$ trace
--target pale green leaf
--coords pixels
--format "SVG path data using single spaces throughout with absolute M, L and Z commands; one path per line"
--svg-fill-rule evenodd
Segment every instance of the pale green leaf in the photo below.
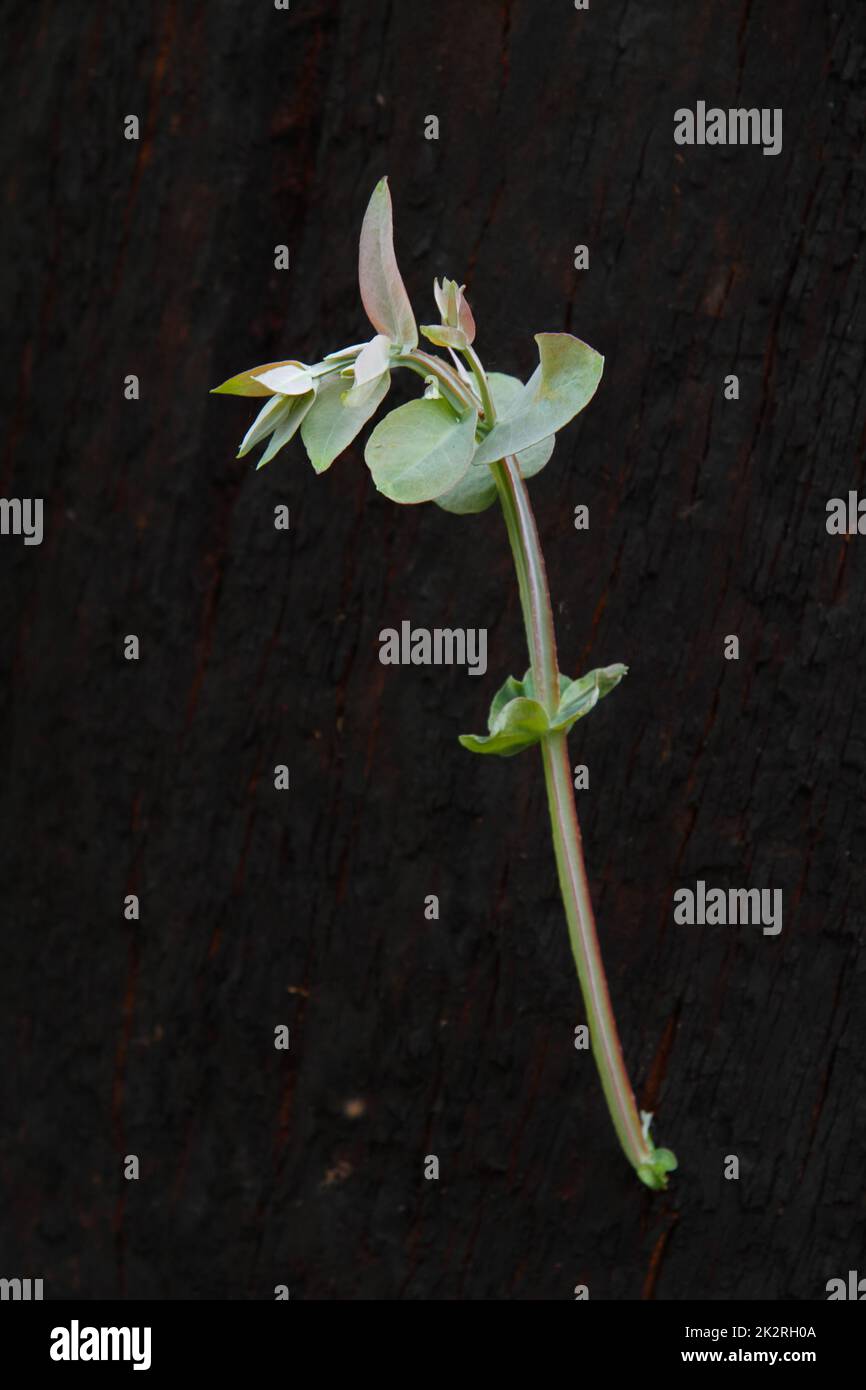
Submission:
M 301 424 L 301 436 L 312 464 L 317 474 L 325 471 L 339 454 L 344 451 L 371 417 L 387 393 L 390 383 L 390 373 L 385 373 L 374 382 L 369 383 L 369 392 L 360 403 L 344 403 L 342 397 L 347 394 L 344 383 L 339 375 L 327 378 L 322 382 L 314 405 Z
M 434 279 L 434 297 L 440 312 L 442 324 L 452 328 L 460 328 L 462 335 L 462 346 L 469 345 L 474 341 L 476 330 L 473 314 L 464 293 L 466 287 L 444 277 L 440 287 L 438 279 Z M 446 346 L 458 346 L 454 343 L 442 342 Z M 428 337 L 432 336 L 426 330 L 422 329 Z
M 343 391 L 341 398 L 344 405 L 356 408 L 363 408 L 368 402 L 372 402 L 374 410 L 382 398 L 381 387 L 383 381 L 390 382 L 390 374 L 386 372 L 369 381 L 354 385 Z
M 367 442 L 365 457 L 377 489 L 396 503 L 413 504 L 433 499 L 454 486 L 469 468 L 475 446 L 477 412 L 473 407 L 459 417 L 444 399 L 421 398 L 410 402 L 393 411 L 378 424 Z
M 516 456 L 522 477 L 526 479 L 533 477 L 543 469 L 552 455 L 555 447 L 556 435 L 549 435 L 538 443 L 527 447 L 518 452 Z
M 354 381 L 359 385 L 372 381 L 389 368 L 391 341 L 389 337 L 380 333 L 365 345 L 354 364 Z
M 484 464 L 477 468 L 473 463 L 455 486 L 434 499 L 437 505 L 447 512 L 458 515 L 477 514 L 487 509 L 496 499 L 496 486 L 488 465 Z
M 519 378 L 499 373 L 489 373 L 488 380 L 498 419 L 507 417 L 515 408 L 525 388 Z M 521 474 L 525 478 L 530 478 L 540 472 L 549 460 L 553 452 L 556 437 L 552 435 L 516 454 Z
M 324 362 L 332 365 L 340 359 L 344 359 L 353 354 L 358 354 L 368 344 L 362 343 L 349 346 L 325 355 Z
M 363 220 L 359 249 L 359 286 L 365 310 L 374 327 L 396 344 L 413 349 L 419 340 L 413 311 L 397 264 L 393 242 L 393 212 L 387 178 L 383 178 L 374 189 Z
M 488 716 L 488 728 L 491 732 L 496 726 L 496 721 L 502 710 L 515 699 L 527 696 L 534 698 L 534 691 L 527 689 L 526 680 L 520 681 L 510 675 L 493 697 Z
M 555 716 L 549 719 L 545 709 L 537 699 L 531 667 L 521 681 L 509 676 L 493 697 L 488 718 L 489 733 L 485 736 L 469 735 L 460 736 L 460 743 L 471 752 L 511 756 L 540 741 L 548 732 L 567 732 L 577 720 L 589 712 L 601 698 L 616 686 L 628 670 L 625 666 L 618 664 L 593 671 L 579 680 L 572 680 L 558 673 L 559 705 Z
M 551 723 L 553 728 L 566 731 L 579 719 L 589 713 L 602 698 L 613 690 L 627 673 L 628 669 L 625 665 L 618 663 L 605 668 L 599 668 L 576 680 L 569 680 L 560 674 L 560 697 L 557 711 Z
M 653 1148 L 651 1159 L 639 1165 L 637 1169 L 637 1175 L 645 1184 L 653 1190 L 666 1190 L 668 1181 L 667 1174 L 677 1169 L 678 1161 L 671 1150 L 662 1148 Z
M 500 419 L 479 446 L 475 463 L 492 462 L 540 443 L 558 431 L 586 406 L 597 388 L 603 369 L 603 357 L 578 339 L 563 333 L 536 334 L 540 357 L 540 364 L 504 418 Z
M 360 408 L 371 401 L 379 388 L 381 377 L 389 371 L 391 342 L 385 335 L 377 334 L 363 349 L 352 366 L 343 369 L 341 376 L 351 378 L 355 384 L 342 395 L 344 405 Z
M 257 464 L 257 470 L 265 466 L 295 435 L 316 400 L 316 392 L 312 390 L 301 396 L 293 396 L 286 398 L 286 409 L 281 415 L 278 423 L 274 429 L 269 445 Z
M 470 468 L 455 488 L 435 499 L 438 506 L 451 513 L 460 515 L 477 514 L 487 509 L 497 499 L 496 485 L 487 463 L 476 464 L 477 454 Z M 488 381 L 497 415 L 505 415 L 513 406 L 525 388 L 518 378 L 499 373 L 488 373 Z M 553 452 L 556 438 L 552 436 L 516 455 L 523 478 L 532 477 L 544 467 Z
M 535 700 L 519 695 L 500 706 L 491 720 L 491 732 L 486 736 L 462 735 L 459 740 L 462 746 L 475 753 L 503 756 L 512 756 L 541 741 L 549 730 L 549 723 L 543 706 Z
M 219 393 L 250 397 L 261 396 L 269 396 L 275 394 L 274 390 L 261 381 L 261 375 L 275 369 L 292 365 L 298 365 L 287 360 L 282 362 L 266 363 L 232 377 L 217 387 L 212 389 L 213 394 Z
M 320 362 L 306 368 L 313 379 L 332 374 L 340 369 L 340 365 L 339 360 L 332 360 L 328 356 Z M 343 349 L 341 353 L 332 355 L 337 359 L 344 357 L 352 350 L 348 349 Z M 348 361 L 347 365 L 351 366 L 351 361 Z
M 447 321 L 449 305 L 449 293 L 451 285 L 455 283 L 443 277 L 441 286 L 437 276 L 434 280 L 434 298 L 439 309 L 443 323 Z
M 289 396 L 302 395 L 311 390 L 313 382 L 310 370 L 301 362 L 290 362 L 282 366 L 260 373 L 258 378 L 262 385 L 279 394 Z
M 280 395 L 273 395 L 261 409 L 242 440 L 238 453 L 238 457 L 242 457 L 272 432 L 279 423 L 282 417 L 290 407 L 291 403 L 290 398 Z
M 487 377 L 489 386 L 498 418 L 506 418 L 514 409 L 524 390 L 524 384 L 519 378 L 508 374 L 496 372 L 488 372 Z
M 463 330 L 458 327 L 451 327 L 447 325 L 434 325 L 420 325 L 420 333 L 436 346 L 450 347 L 456 351 L 465 350 L 469 343 Z

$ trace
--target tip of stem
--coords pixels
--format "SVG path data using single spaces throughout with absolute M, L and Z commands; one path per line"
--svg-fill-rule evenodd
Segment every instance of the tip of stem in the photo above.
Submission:
M 641 1181 L 652 1190 L 659 1191 L 666 1190 L 668 1183 L 668 1174 L 679 1166 L 673 1151 L 661 1148 L 655 1148 L 652 1152 L 650 1159 L 638 1165 L 636 1172 Z

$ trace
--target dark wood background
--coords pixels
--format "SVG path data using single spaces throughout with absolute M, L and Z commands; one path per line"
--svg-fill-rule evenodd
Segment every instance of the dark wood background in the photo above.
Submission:
M 44 1277 L 46 1297 L 272 1299 L 275 1283 L 314 1299 L 570 1299 L 578 1282 L 600 1299 L 811 1299 L 864 1260 L 864 837 L 866 539 L 827 536 L 825 502 L 864 484 L 864 9 L 814 0 L 597 0 L 582 14 L 567 0 L 297 1 L 283 14 L 267 0 L 66 4 L 17 1 L 0 18 L 4 337 L 0 495 L 47 499 L 44 545 L 0 537 L 0 807 L 3 1276 Z M 571 1045 L 582 1011 L 556 884 L 539 760 L 475 760 L 456 745 L 458 732 L 482 729 L 491 692 L 526 663 L 517 600 L 501 518 L 393 506 L 373 491 L 358 446 L 317 479 L 296 442 L 261 475 L 234 454 L 251 409 L 207 391 L 235 370 L 291 354 L 306 360 L 368 336 L 355 281 L 356 236 L 371 188 L 387 171 L 395 200 L 398 253 L 421 322 L 431 319 L 434 274 L 466 279 L 488 367 L 529 374 L 537 330 L 573 330 L 607 356 L 603 387 L 532 487 L 556 602 L 562 668 L 570 674 L 622 659 L 632 674 L 570 740 L 592 778 L 579 803 L 610 984 L 637 1093 L 682 1167 L 664 1197 L 642 1190 L 619 1153 L 591 1061 Z M 454 668 L 382 668 L 377 632 L 406 618 L 418 626 L 487 626 L 491 667 L 482 681 Z M 696 102 L 784 108 L 784 151 L 675 147 L 672 112 Z M 672 893 L 701 877 L 715 885 L 783 888 L 783 932 L 673 925 Z M 140 894 L 141 922 L 123 921 L 123 897 Z M 290 765 L 292 791 L 273 790 L 274 764 Z M 292 508 L 288 536 L 271 524 L 277 502 Z M 740 374 L 740 402 L 721 397 L 726 373 Z M 722 660 L 726 634 L 740 635 L 741 661 Z M 590 271 L 574 271 L 574 244 L 590 245 Z M 290 245 L 291 270 L 273 270 L 275 244 Z M 141 400 L 123 400 L 125 374 L 140 375 Z M 292 1029 L 288 1055 L 272 1046 L 277 1023 Z M 576 504 L 590 506 L 590 532 L 572 529 Z M 437 1154 L 442 1180 L 424 1181 L 423 1156 Z M 122 1178 L 127 1153 L 141 1157 L 140 1181 Z M 441 896 L 441 920 L 424 920 L 426 894 Z M 740 1156 L 740 1181 L 723 1180 L 725 1155 Z M 140 141 L 122 138 L 128 113 L 141 116 Z M 128 633 L 140 635 L 141 661 L 121 655 Z M 424 140 L 425 115 L 439 115 L 439 142 Z

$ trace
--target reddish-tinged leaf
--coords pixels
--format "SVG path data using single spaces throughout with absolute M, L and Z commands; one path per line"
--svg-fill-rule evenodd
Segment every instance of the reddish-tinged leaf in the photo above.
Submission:
M 459 325 L 463 331 L 470 346 L 474 340 L 476 333 L 476 326 L 473 314 L 470 305 L 461 291 L 458 317 Z
M 387 179 L 383 178 L 376 186 L 364 216 L 359 244 L 359 285 L 364 308 L 373 326 L 397 345 L 414 349 L 418 342 L 417 329 L 410 302 L 398 268 L 393 243 L 393 214 Z

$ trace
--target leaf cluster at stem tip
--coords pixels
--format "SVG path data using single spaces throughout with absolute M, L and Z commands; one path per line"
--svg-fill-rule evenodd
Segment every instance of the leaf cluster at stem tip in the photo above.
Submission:
M 430 343 L 447 351 L 448 358 L 419 348 L 419 331 L 394 251 L 392 203 L 386 177 L 375 187 L 364 216 L 359 243 L 358 271 L 361 300 L 375 333 L 368 341 L 333 351 L 312 365 L 291 358 L 263 364 L 235 375 L 214 389 L 217 393 L 266 398 L 240 444 L 239 458 L 263 445 L 257 468 L 265 466 L 298 432 L 315 472 L 325 472 L 374 416 L 388 393 L 393 370 L 403 366 L 423 379 L 423 394 L 385 415 L 368 436 L 364 457 L 377 490 L 402 505 L 431 501 L 456 514 L 478 513 L 496 501 L 496 487 L 489 465 L 509 454 L 515 456 L 524 479 L 540 471 L 551 457 L 557 432 L 587 405 L 602 378 L 603 357 L 580 340 L 566 333 L 537 333 L 539 364 L 526 384 L 514 377 L 485 371 L 473 347 L 477 327 L 462 284 L 446 279 L 434 281 L 434 298 L 442 321 L 419 329 Z

